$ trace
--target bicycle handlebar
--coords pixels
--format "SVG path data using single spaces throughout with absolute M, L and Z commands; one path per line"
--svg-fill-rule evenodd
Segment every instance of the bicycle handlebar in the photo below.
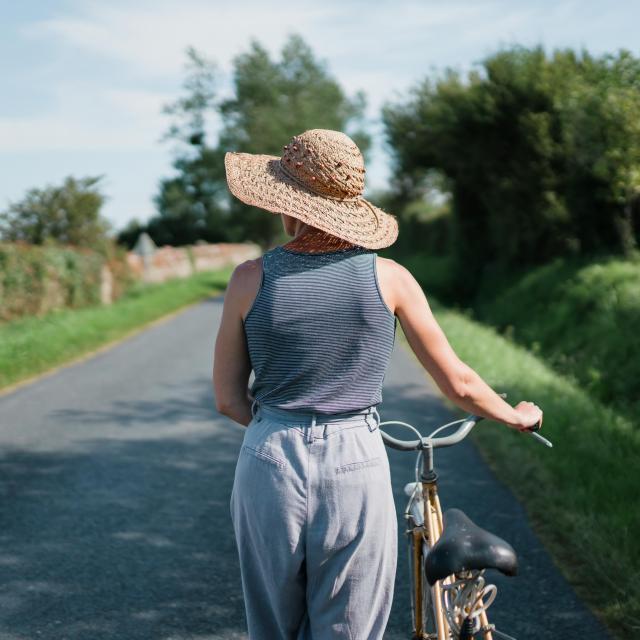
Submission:
M 432 449 L 454 445 L 462 441 L 469 433 L 476 424 L 486 418 L 471 414 L 464 419 L 460 421 L 462 423 L 455 432 L 447 436 L 437 438 L 430 436 L 421 436 L 419 440 L 408 441 L 395 438 L 380 429 L 383 441 L 388 446 L 395 449 L 405 451 L 419 450 L 431 446 Z M 553 447 L 552 443 L 538 433 L 542 425 L 541 419 L 536 425 L 526 431 L 537 440 L 548 447 Z M 411 425 L 397 421 L 386 421 L 379 424 L 399 424 L 409 428 L 419 435 L 419 432 Z M 450 423 L 439 428 L 432 432 L 432 435 L 456 422 Z M 497 394 L 506 400 L 507 394 L 503 392 Z
M 389 435 L 382 428 L 380 430 L 384 443 L 388 446 L 395 449 L 405 451 L 419 450 L 430 446 L 435 449 L 454 445 L 462 441 L 469 433 L 478 422 L 484 419 L 484 417 L 470 414 L 472 415 L 467 416 L 455 432 L 447 436 L 439 437 L 435 437 L 425 436 L 418 440 L 401 440 Z M 380 424 L 393 424 L 395 421 L 390 421 Z

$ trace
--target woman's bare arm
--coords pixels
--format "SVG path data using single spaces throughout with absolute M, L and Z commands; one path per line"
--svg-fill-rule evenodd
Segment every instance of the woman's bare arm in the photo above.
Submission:
M 513 428 L 523 430 L 533 426 L 542 419 L 542 411 L 531 402 L 521 402 L 514 408 L 492 390 L 477 373 L 457 356 L 441 328 L 434 317 L 423 290 L 409 271 L 391 260 L 384 260 L 384 266 L 379 258 L 379 276 L 382 292 L 389 307 L 397 315 L 408 342 L 420 362 L 432 377 L 445 396 L 464 410 L 505 424 Z
M 216 410 L 246 427 L 252 419 L 251 408 L 252 399 L 248 392 L 248 383 L 251 372 L 251 367 L 243 325 L 243 319 L 254 300 L 258 290 L 262 273 L 260 259 L 244 262 L 235 269 L 231 277 L 225 294 L 222 318 L 215 344 L 213 372 L 213 382 Z

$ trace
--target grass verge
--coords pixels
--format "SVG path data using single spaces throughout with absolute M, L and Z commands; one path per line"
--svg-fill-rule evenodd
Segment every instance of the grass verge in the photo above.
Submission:
M 488 286 L 478 294 L 474 310 L 478 319 L 497 328 L 508 337 L 544 357 L 555 370 L 576 380 L 580 385 L 602 401 L 632 416 L 640 414 L 640 338 L 637 329 L 640 323 L 640 260 L 624 260 L 609 256 L 579 260 L 559 259 L 514 278 L 500 286 Z
M 232 270 L 228 268 L 220 271 L 202 272 L 188 278 L 171 280 L 161 284 L 137 284 L 127 294 L 111 305 L 53 312 L 41 317 L 25 318 L 0 325 L 0 390 L 86 354 L 109 343 L 121 339 L 147 324 L 181 308 L 222 291 L 225 287 Z
M 506 391 L 511 405 L 523 399 L 537 402 L 545 411 L 544 434 L 555 443 L 551 450 L 537 444 L 530 438 L 514 438 L 513 434 L 484 422 L 474 433 L 476 442 L 497 476 L 510 486 L 527 510 L 533 527 L 578 593 L 620 638 L 636 637 L 640 630 L 640 585 L 636 577 L 640 571 L 640 509 L 638 490 L 640 483 L 640 435 L 629 418 L 600 403 L 571 381 L 561 376 L 524 348 L 514 344 L 486 326 L 479 324 L 462 314 L 433 303 L 434 313 L 458 355 L 471 366 L 497 391 Z
M 640 254 L 630 259 L 607 254 L 558 258 L 542 266 L 503 270 L 489 264 L 475 292 L 462 294 L 462 283 L 455 281 L 456 263 L 450 256 L 438 256 L 423 252 L 404 256 L 398 256 L 398 260 L 412 272 L 427 292 L 446 304 L 472 307 L 475 319 L 494 327 L 513 342 L 517 342 L 541 357 L 563 376 L 573 379 L 583 389 L 632 419 L 640 413 L 640 334 L 636 329 L 640 324 Z

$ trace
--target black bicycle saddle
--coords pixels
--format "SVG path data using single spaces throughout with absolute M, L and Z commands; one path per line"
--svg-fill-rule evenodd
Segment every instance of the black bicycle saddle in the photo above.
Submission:
M 425 566 L 426 577 L 430 585 L 450 575 L 466 570 L 476 570 L 495 568 L 507 575 L 514 576 L 517 572 L 517 559 L 515 551 L 507 542 L 475 525 L 460 509 L 448 509 L 443 516 L 443 533 L 426 557 Z

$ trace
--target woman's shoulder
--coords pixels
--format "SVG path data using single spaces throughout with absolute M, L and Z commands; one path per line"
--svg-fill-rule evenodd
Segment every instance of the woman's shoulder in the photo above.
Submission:
M 388 278 L 395 281 L 399 281 L 413 277 L 407 268 L 392 259 L 382 257 L 376 254 L 376 265 L 379 276 L 384 275 Z
M 239 305 L 243 318 L 251 306 L 258 292 L 262 280 L 263 262 L 263 256 L 258 257 L 258 258 L 247 260 L 239 264 L 235 267 L 228 284 L 225 298 L 231 297 Z
M 412 273 L 403 265 L 390 258 L 383 258 L 377 256 L 376 266 L 378 274 L 378 282 L 382 296 L 390 309 L 395 313 L 402 303 L 406 303 L 406 300 L 419 299 L 418 293 L 424 294 L 420 285 Z
M 256 285 L 260 284 L 263 268 L 263 255 L 257 258 L 246 260 L 235 267 L 230 280 L 230 285 L 234 285 L 236 289 L 242 290 L 248 288 L 250 289 Z

